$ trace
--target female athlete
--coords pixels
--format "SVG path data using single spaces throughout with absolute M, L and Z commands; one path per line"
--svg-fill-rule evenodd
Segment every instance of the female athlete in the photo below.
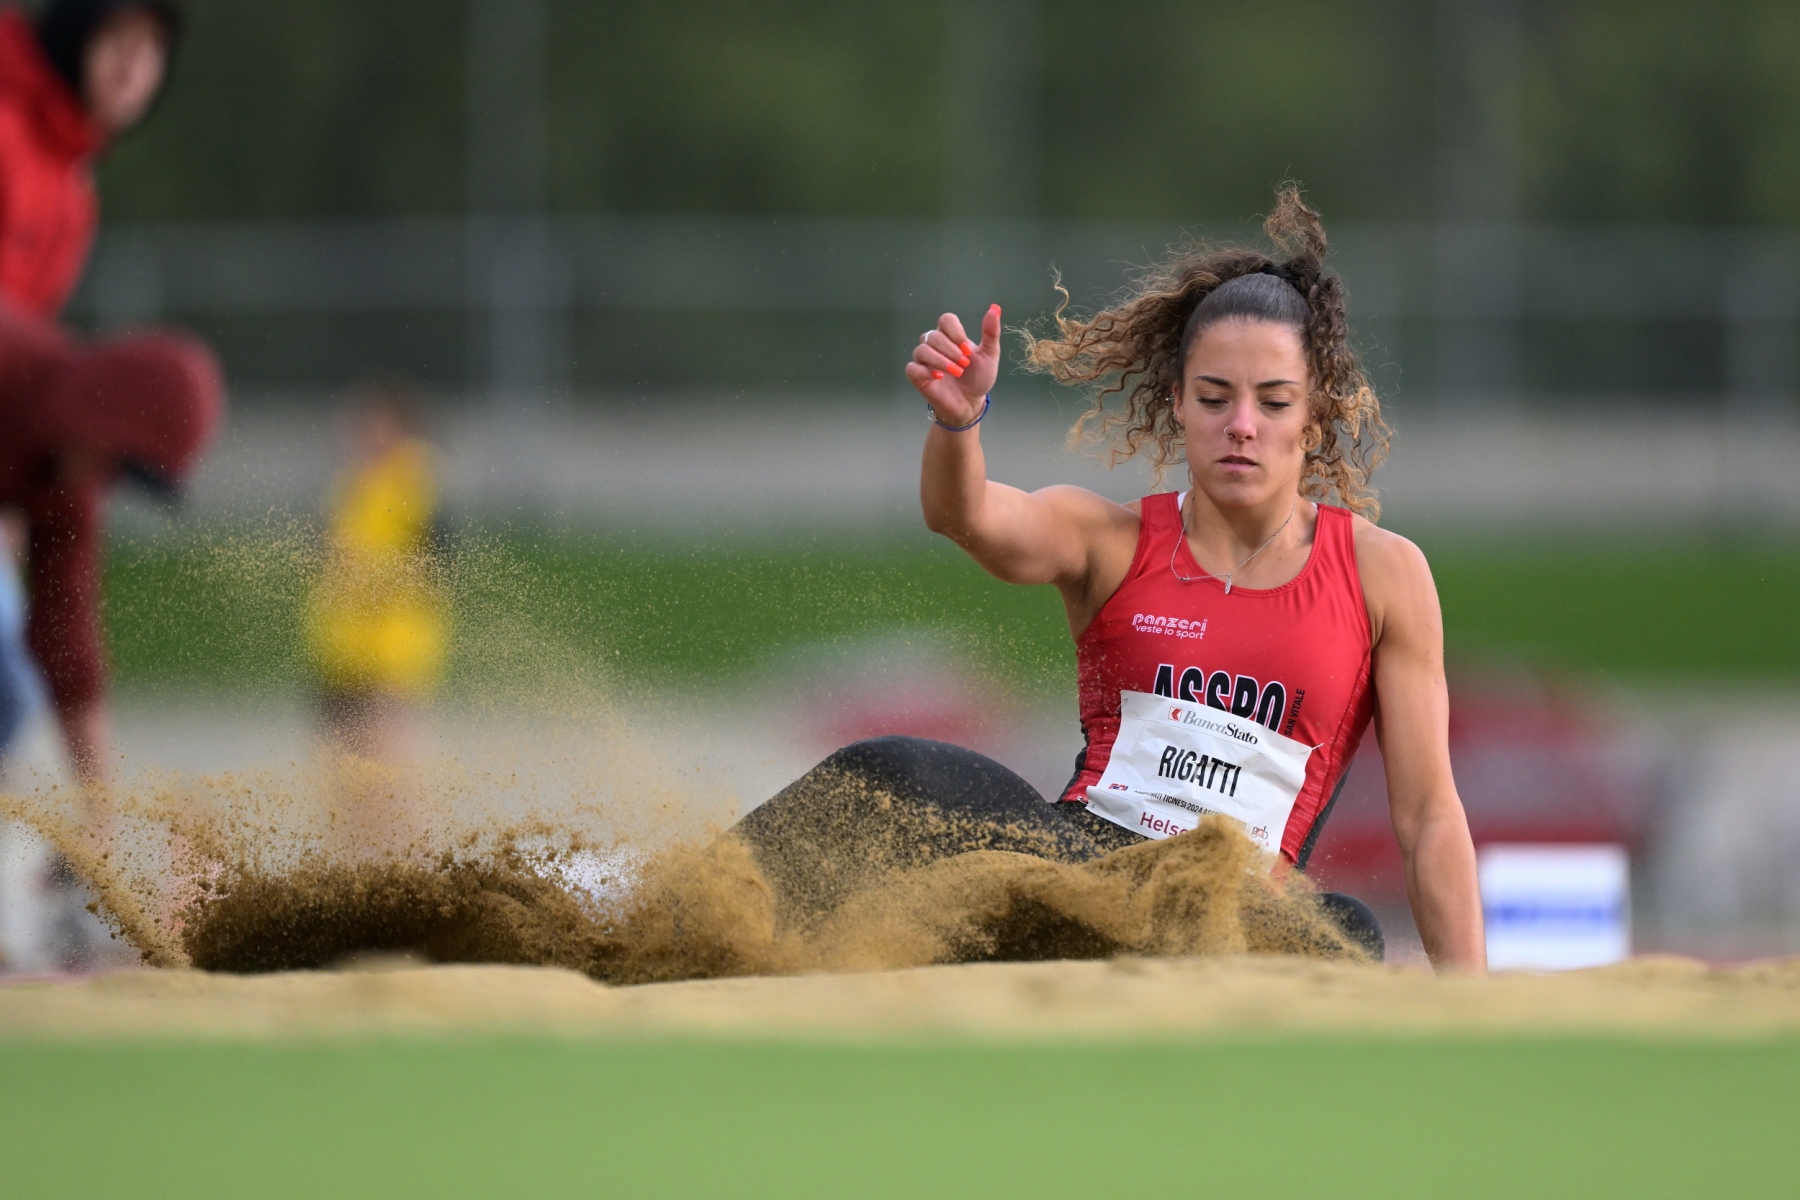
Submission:
M 1286 260 L 1239 248 L 1184 251 L 1148 272 L 1129 299 L 1084 321 L 1058 314 L 1050 336 L 1028 338 L 1028 364 L 1067 384 L 1105 383 L 1085 419 L 1112 437 L 1114 462 L 1145 453 L 1158 472 L 1185 463 L 1186 488 L 1121 505 L 1078 487 L 1052 486 L 1030 494 L 987 478 L 979 431 L 1001 363 L 1001 312 L 990 306 L 975 342 L 953 313 L 922 337 L 905 372 L 931 410 L 920 483 L 924 520 L 1002 581 L 1059 588 L 1075 643 L 1084 747 L 1069 785 L 1053 805 L 997 763 L 948 745 L 890 737 L 845 748 L 738 825 L 779 891 L 820 907 L 840 898 L 833 872 L 876 851 L 913 865 L 972 847 L 955 820 L 904 821 L 892 801 L 857 800 L 857 794 L 899 796 L 937 814 L 978 816 L 993 833 L 980 844 L 1079 861 L 1143 839 L 1174 836 L 1223 811 L 1287 863 L 1302 870 L 1362 735 L 1374 720 L 1413 912 L 1427 952 L 1440 969 L 1481 970 L 1486 962 L 1472 842 L 1450 769 L 1440 607 L 1426 559 L 1410 541 L 1379 528 L 1367 477 L 1385 449 L 1386 425 L 1348 340 L 1343 285 L 1322 270 L 1328 244 L 1317 214 L 1288 188 L 1264 228 Z M 879 789 L 844 789 L 844 775 L 868 778 Z

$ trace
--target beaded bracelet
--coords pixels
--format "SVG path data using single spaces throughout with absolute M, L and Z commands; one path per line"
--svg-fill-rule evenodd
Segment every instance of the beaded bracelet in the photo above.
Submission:
M 962 432 L 973 428 L 981 422 L 990 407 L 991 399 L 990 395 L 984 395 L 983 406 L 975 418 L 966 424 L 958 426 L 945 425 L 937 416 L 934 410 L 927 404 L 928 419 L 947 431 L 952 432 Z

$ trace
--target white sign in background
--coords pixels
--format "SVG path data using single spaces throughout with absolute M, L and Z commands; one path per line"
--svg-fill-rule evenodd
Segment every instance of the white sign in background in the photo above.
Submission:
M 1561 970 L 1597 966 L 1620 961 L 1630 956 L 1630 907 L 1629 858 L 1624 847 L 1610 844 L 1566 845 L 1489 844 L 1478 849 L 1478 874 L 1484 916 L 1489 967 L 1496 970 L 1518 969 Z

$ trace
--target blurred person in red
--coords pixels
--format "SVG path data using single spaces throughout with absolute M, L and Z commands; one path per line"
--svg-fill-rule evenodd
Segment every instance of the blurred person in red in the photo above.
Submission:
M 19 7 L 0 8 L 0 299 L 25 313 L 52 320 L 60 313 L 84 269 L 99 217 L 91 164 L 109 143 L 144 119 L 160 93 L 179 26 L 178 10 L 164 0 L 51 0 L 34 22 Z
M 25 533 L 28 601 L 25 634 L 31 657 L 43 675 L 77 779 L 88 786 L 104 781 L 110 754 L 105 655 L 100 619 L 100 586 L 106 501 L 115 484 L 130 479 L 167 498 L 176 498 L 220 424 L 225 400 L 220 373 L 212 352 L 196 340 L 172 333 L 148 333 L 84 344 L 45 323 L 0 310 L 0 508 L 18 519 Z
M 159 95 L 181 22 L 169 0 L 51 0 L 34 19 L 18 6 L 0 7 L 0 309 L 46 321 L 55 320 L 80 278 L 94 237 L 98 212 L 92 172 L 92 160 L 114 139 L 143 120 Z M 17 566 L 27 533 L 18 515 L 0 512 L 0 753 L 36 706 L 41 686 L 24 650 L 23 596 Z M 0 431 L 13 432 L 10 419 Z

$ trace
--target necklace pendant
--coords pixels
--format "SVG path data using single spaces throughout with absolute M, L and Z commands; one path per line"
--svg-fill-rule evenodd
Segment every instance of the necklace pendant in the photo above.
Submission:
M 1232 586 L 1232 581 L 1230 576 L 1226 576 L 1224 594 L 1229 596 Z

